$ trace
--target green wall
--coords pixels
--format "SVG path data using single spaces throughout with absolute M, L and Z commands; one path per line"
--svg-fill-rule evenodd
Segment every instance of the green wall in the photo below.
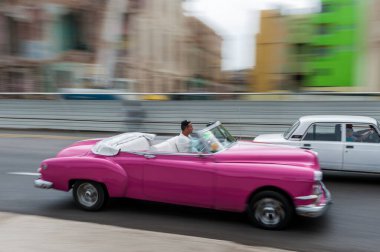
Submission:
M 321 0 L 322 8 L 321 13 L 314 14 L 311 18 L 312 28 L 312 34 L 310 41 L 311 56 L 306 65 L 308 76 L 304 85 L 309 86 L 322 87 L 353 86 L 355 85 L 358 54 L 357 48 L 360 43 L 360 36 L 362 28 L 361 21 L 361 6 L 359 2 L 364 0 Z

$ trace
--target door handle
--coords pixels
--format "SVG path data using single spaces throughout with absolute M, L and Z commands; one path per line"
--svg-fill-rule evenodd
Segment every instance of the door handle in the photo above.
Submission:
M 308 150 L 312 149 L 311 144 L 304 144 L 304 145 L 300 147 L 303 149 L 308 149 Z
M 346 148 L 349 149 L 353 149 L 355 147 L 352 145 L 347 145 Z
M 145 154 L 144 157 L 148 159 L 151 159 L 157 157 L 155 155 L 151 154 Z

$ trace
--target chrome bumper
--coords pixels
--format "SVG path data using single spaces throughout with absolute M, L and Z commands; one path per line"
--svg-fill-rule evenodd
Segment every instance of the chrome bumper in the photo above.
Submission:
M 322 182 L 322 186 L 325 196 L 325 202 L 321 204 L 315 205 L 317 204 L 313 204 L 302 206 L 300 206 L 296 207 L 296 213 L 301 216 L 310 217 L 315 218 L 313 217 L 318 217 L 324 214 L 324 213 L 328 208 L 331 203 L 332 203 L 331 199 L 331 195 L 327 188 L 325 187 L 323 183 Z
M 34 181 L 34 185 L 35 187 L 44 189 L 48 189 L 52 188 L 53 184 L 52 182 L 47 181 L 40 179 L 38 179 Z

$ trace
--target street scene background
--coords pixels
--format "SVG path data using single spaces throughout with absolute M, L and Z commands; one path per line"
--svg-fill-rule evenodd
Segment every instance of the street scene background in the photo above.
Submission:
M 334 202 L 329 212 L 321 218 L 313 220 L 298 219 L 289 230 L 270 232 L 249 226 L 244 215 L 187 207 L 119 199 L 112 200 L 106 210 L 95 214 L 81 211 L 74 206 L 71 195 L 51 190 L 45 191 L 33 188 L 33 180 L 38 177 L 36 171 L 43 159 L 54 157 L 58 151 L 78 140 L 111 136 L 119 133 L 136 131 L 159 134 L 162 140 L 179 133 L 181 120 L 191 120 L 196 131 L 211 121 L 221 121 L 236 137 L 250 140 L 259 134 L 284 132 L 298 117 L 306 115 L 355 115 L 370 116 L 380 121 L 380 25 L 380 0 L 305 0 L 297 7 L 292 0 L 255 1 L 260 8 L 243 1 L 236 1 L 250 22 L 243 26 L 250 32 L 238 36 L 246 39 L 245 47 L 232 50 L 230 45 L 240 46 L 230 29 L 209 21 L 205 6 L 194 0 L 0 0 L 0 192 L 0 251 L 104 251 L 112 245 L 112 251 L 373 251 L 379 248 L 378 175 L 324 174 L 327 187 L 331 190 Z M 221 18 L 230 23 L 239 15 L 221 1 L 209 1 L 209 7 L 232 12 Z M 244 56 L 251 64 L 231 62 Z

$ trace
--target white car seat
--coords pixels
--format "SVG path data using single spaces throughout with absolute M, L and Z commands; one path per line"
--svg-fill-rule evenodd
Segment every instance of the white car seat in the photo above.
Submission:
M 120 150 L 123 151 L 133 152 L 134 151 L 140 151 L 149 150 L 151 145 L 150 146 L 150 141 L 144 137 L 140 137 L 138 138 L 133 140 L 125 143 L 120 146 Z
M 179 136 L 176 136 L 158 144 L 152 146 L 151 150 L 161 152 L 171 153 L 175 153 L 179 151 L 178 150 L 176 145 L 177 137 Z

